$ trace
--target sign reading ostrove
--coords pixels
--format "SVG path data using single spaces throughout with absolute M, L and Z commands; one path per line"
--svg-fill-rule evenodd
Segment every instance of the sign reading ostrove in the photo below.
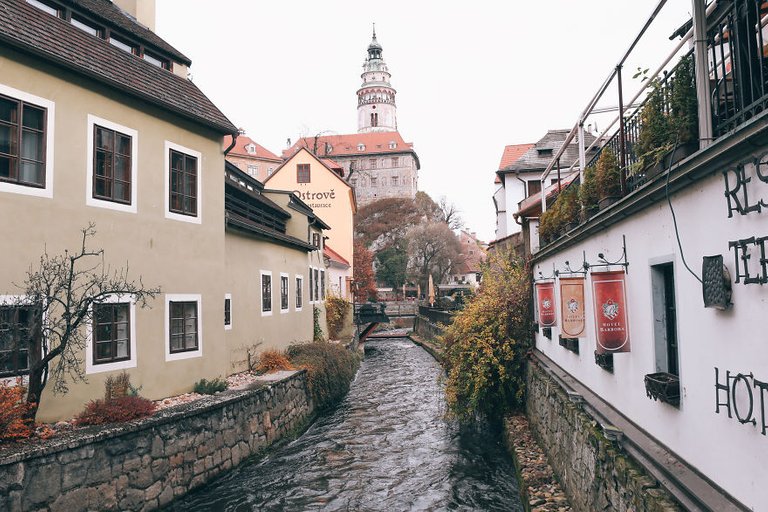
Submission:
M 560 296 L 562 327 L 562 331 L 563 335 L 571 338 L 577 338 L 584 335 L 585 327 L 584 292 L 584 278 L 580 277 L 574 278 L 560 278 Z
M 335 200 L 336 196 L 334 188 L 327 191 L 321 191 L 317 192 L 309 191 L 294 190 L 294 192 L 302 201 L 307 202 L 310 207 L 314 209 L 319 208 L 329 208 L 333 205 L 329 202 L 315 202 L 318 201 L 331 201 Z
M 550 327 L 556 325 L 556 309 L 554 289 L 554 282 L 536 283 L 537 298 L 537 302 L 539 314 L 539 322 L 542 327 Z
M 610 272 L 595 272 L 591 273 L 593 291 L 595 323 L 598 353 L 629 352 L 630 348 L 628 325 L 628 319 L 626 315 L 625 271 L 612 271 Z

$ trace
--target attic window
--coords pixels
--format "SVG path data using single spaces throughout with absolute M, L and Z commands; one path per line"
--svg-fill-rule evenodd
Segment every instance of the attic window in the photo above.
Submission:
M 72 16 L 70 21 L 72 25 L 96 37 L 100 37 L 101 31 L 100 29 L 89 22 L 85 20 L 78 17 Z
M 357 145 L 357 150 L 360 151 L 365 151 L 365 145 L 361 143 Z
M 538 148 L 537 151 L 539 156 L 551 156 L 553 152 L 553 148 Z
M 111 37 L 109 43 L 114 46 L 120 49 L 129 53 L 136 54 L 136 48 L 129 43 L 115 37 Z
M 43 1 L 37 0 L 27 0 L 27 3 L 43 11 L 55 16 L 59 16 L 59 11 L 58 7 Z
M 254 144 L 251 144 L 247 145 L 245 149 L 246 149 L 247 153 L 251 154 L 255 154 L 256 152 L 256 148 Z
M 170 70 L 170 62 L 167 60 L 155 55 L 145 52 L 143 56 L 143 59 L 153 65 L 160 68 Z
M 393 141 L 390 141 L 389 144 L 389 149 L 395 149 L 397 147 L 397 143 Z

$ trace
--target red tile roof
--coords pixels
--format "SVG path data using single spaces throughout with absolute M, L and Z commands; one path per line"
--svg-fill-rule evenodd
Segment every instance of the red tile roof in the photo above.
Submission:
M 348 267 L 351 266 L 349 262 L 326 244 L 324 247 L 324 255 L 331 259 L 330 260 L 346 266 Z
M 531 148 L 535 145 L 532 143 L 526 143 L 528 144 L 507 145 L 504 149 L 499 166 L 499 171 L 510 165 L 516 161 Z M 496 175 L 494 183 L 502 183 L 498 175 Z
M 331 159 L 325 158 L 321 158 L 320 160 L 328 167 L 333 170 L 342 170 L 343 172 L 343 166 L 337 162 Z
M 362 156 L 370 154 L 402 152 L 410 152 L 414 153 L 413 144 L 405 142 L 399 132 L 373 132 L 369 133 L 363 133 L 314 137 L 303 137 L 282 153 L 283 158 L 289 158 L 303 147 L 322 157 L 341 155 L 345 156 L 356 155 Z M 390 149 L 390 143 L 394 143 L 395 147 Z M 357 149 L 360 144 L 364 145 L 362 149 Z
M 254 141 L 249 137 L 243 134 L 242 134 L 237 137 L 236 144 L 228 154 L 234 156 L 257 157 L 259 158 L 273 160 L 278 163 L 282 162 L 281 158 Z M 231 145 L 232 139 L 231 134 L 224 137 L 223 147 L 225 149 Z M 250 153 L 244 148 L 251 143 L 255 145 L 256 149 L 256 153 Z

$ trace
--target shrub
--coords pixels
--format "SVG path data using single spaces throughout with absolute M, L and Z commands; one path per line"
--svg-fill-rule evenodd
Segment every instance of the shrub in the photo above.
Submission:
M 579 190 L 579 186 L 574 183 L 570 183 L 562 190 L 557 200 L 560 203 L 559 212 L 563 226 L 573 222 L 578 222 L 580 217 L 580 206 L 578 198 Z
M 108 400 L 96 400 L 89 402 L 84 410 L 76 417 L 75 422 L 79 425 L 95 425 L 125 422 L 149 416 L 155 411 L 155 404 L 151 401 L 145 398 L 137 396 L 123 396 Z
M 32 421 L 29 415 L 32 405 L 26 402 L 26 388 L 20 385 L 20 381 L 15 385 L 4 382 L 0 382 L 0 442 L 28 438 L 32 433 Z
M 598 200 L 613 197 L 621 196 L 621 171 L 614 151 L 609 147 L 604 147 L 598 159 L 597 165 L 595 173 L 596 187 Z
M 529 268 L 523 261 L 513 258 L 510 253 L 498 253 L 490 256 L 482 278 L 480 290 L 455 317 L 440 339 L 446 346 L 445 363 L 448 374 L 446 389 L 448 403 L 451 410 L 459 419 L 466 420 L 480 415 L 497 421 L 506 413 L 523 407 L 525 393 L 524 372 L 527 353 L 532 346 Z
M 547 240 L 553 240 L 560 232 L 562 227 L 559 216 L 559 206 L 556 200 L 546 211 L 541 214 L 539 224 L 539 232 L 540 238 Z
M 670 122 L 666 115 L 664 102 L 666 92 L 659 82 L 655 82 L 647 100 L 644 105 L 640 114 L 641 125 L 637 145 L 637 157 L 643 167 L 658 163 L 670 148 L 671 131 Z
M 590 166 L 585 169 L 583 175 L 583 182 L 579 189 L 579 198 L 581 205 L 588 214 L 596 209 L 599 201 L 598 192 L 598 186 L 596 176 L 596 166 Z
M 336 339 L 339 335 L 344 325 L 344 321 L 347 315 L 349 308 L 349 304 L 347 301 L 340 297 L 329 295 L 325 301 L 327 326 L 328 326 L 328 335 L 330 339 Z
M 209 381 L 204 378 L 195 383 L 193 389 L 194 393 L 210 395 L 224 391 L 229 387 L 226 381 L 219 378 L 216 378 Z
M 105 382 L 105 395 L 104 399 L 108 401 L 118 397 L 131 396 L 138 396 L 139 388 L 133 386 L 130 381 L 130 376 L 125 371 L 115 376 L 110 375 Z
M 694 67 L 691 55 L 682 58 L 671 81 L 670 109 L 671 113 L 670 123 L 671 127 L 671 135 L 670 142 L 674 143 L 676 138 L 679 144 L 684 144 L 698 140 L 698 107 L 696 91 Z
M 313 341 L 318 342 L 325 341 L 325 336 L 323 332 L 322 328 L 320 324 L 320 315 L 321 313 L 319 308 L 313 305 Z
M 312 342 L 292 345 L 287 350 L 288 357 L 293 365 L 307 370 L 307 380 L 310 393 L 317 409 L 322 410 L 327 409 L 341 401 L 348 391 L 351 383 L 359 366 L 359 356 L 340 345 L 326 342 Z
M 259 360 L 255 367 L 256 373 L 268 373 L 285 370 L 292 370 L 293 368 L 285 352 L 273 349 L 262 351 L 259 356 Z

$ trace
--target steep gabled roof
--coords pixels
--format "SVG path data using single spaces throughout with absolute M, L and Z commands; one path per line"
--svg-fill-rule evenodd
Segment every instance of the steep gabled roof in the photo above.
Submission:
M 341 266 L 346 266 L 347 268 L 351 266 L 349 262 L 330 247 L 326 244 L 324 247 L 324 255 L 329 258 L 331 262 L 334 262 Z
M 315 154 L 320 158 L 340 156 L 357 156 L 361 157 L 381 154 L 412 153 L 417 163 L 417 168 L 421 167 L 412 143 L 405 142 L 399 132 L 377 132 L 322 136 L 316 137 L 303 137 L 282 153 L 284 160 L 296 154 L 302 147 Z
M 282 159 L 244 134 L 240 134 L 237 138 L 235 146 L 228 152 L 228 155 L 236 156 L 253 157 L 271 160 L 273 160 L 277 163 L 281 163 Z M 226 135 L 222 147 L 225 149 L 231 145 L 232 141 L 232 135 Z M 256 153 L 249 153 L 245 147 L 252 143 L 256 149 Z
M 549 130 L 546 135 L 528 149 L 513 162 L 499 169 L 498 173 L 503 174 L 511 172 L 531 172 L 544 170 L 552 160 L 553 156 L 557 153 L 571 130 Z M 578 141 L 574 138 L 570 143 L 560 158 L 561 165 L 566 168 L 579 158 Z M 585 146 L 588 146 L 596 139 L 591 133 L 584 133 Z
M 0 6 L 0 44 L 33 55 L 48 62 L 89 78 L 185 118 L 213 129 L 223 134 L 237 132 L 236 128 L 229 120 L 192 82 L 169 71 L 155 66 L 144 60 L 112 45 L 107 41 L 81 30 L 64 20 L 41 10 L 22 0 L 4 0 Z M 127 17 L 107 0 L 83 0 L 77 3 L 79 8 L 98 15 L 94 8 L 102 12 L 113 11 L 110 15 L 117 19 L 117 15 L 125 17 L 124 24 L 130 25 L 137 33 L 146 31 L 141 25 Z

